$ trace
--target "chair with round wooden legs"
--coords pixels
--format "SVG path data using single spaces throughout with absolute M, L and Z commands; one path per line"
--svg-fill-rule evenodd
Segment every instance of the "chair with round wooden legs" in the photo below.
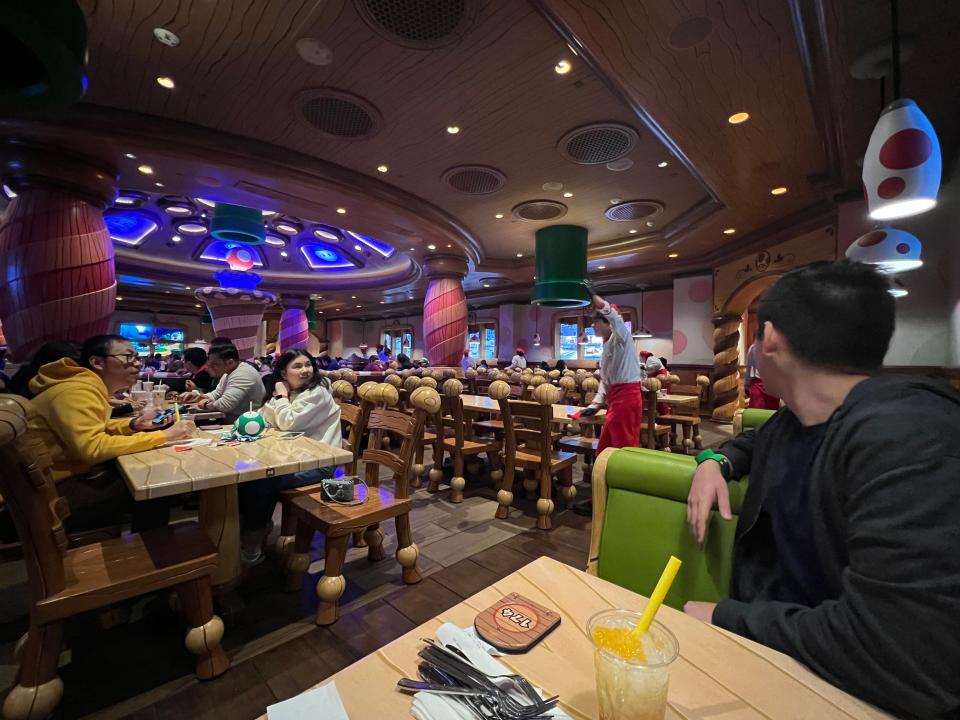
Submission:
M 355 393 L 353 386 L 347 380 L 337 380 L 330 387 L 341 413 L 341 423 L 345 429 L 349 428 L 346 438 L 342 440 L 342 447 L 354 453 L 354 460 L 344 468 L 347 474 L 354 475 L 357 471 L 357 459 L 366 429 L 366 422 L 373 405 L 362 401 L 357 405 L 350 402 Z M 274 547 L 282 557 L 291 551 L 294 540 L 294 522 L 291 504 L 294 498 L 300 495 L 315 492 L 321 487 L 316 484 L 280 491 L 281 513 L 281 529 Z M 354 546 L 363 547 L 362 533 L 354 537 Z M 377 383 L 365 383 L 367 387 Z
M 450 502 L 455 503 L 463 503 L 463 492 L 465 485 L 464 471 L 466 458 L 476 458 L 478 454 L 486 453 L 489 465 L 493 474 L 499 462 L 500 447 L 497 443 L 479 442 L 467 438 L 467 425 L 461 396 L 464 387 L 459 379 L 449 379 L 444 382 L 442 390 L 440 415 L 450 417 L 447 425 L 452 426 L 453 436 L 443 438 L 439 452 L 440 464 L 444 452 L 449 452 L 453 460 L 454 472 L 450 485 L 451 489 Z M 432 481 L 429 490 L 436 492 L 437 488 Z M 499 476 L 494 476 L 494 482 L 499 482 Z
M 551 517 L 554 507 L 552 497 L 552 478 L 556 474 L 562 486 L 561 492 L 569 508 L 576 499 L 576 489 L 573 484 L 573 469 L 577 454 L 553 450 L 552 426 L 555 420 L 553 406 L 557 396 L 557 388 L 546 383 L 535 388 L 533 401 L 512 400 L 506 383 L 495 382 L 490 385 L 489 396 L 499 403 L 504 424 L 504 476 L 497 494 L 498 506 L 495 517 L 502 519 L 508 517 L 513 498 L 514 473 L 517 468 L 524 469 L 524 487 L 528 498 L 537 498 L 538 528 L 548 531 L 552 526 Z
M 296 524 L 294 552 L 288 558 L 288 590 L 299 590 L 302 586 L 303 576 L 310 563 L 309 549 L 316 531 L 325 534 L 325 567 L 316 587 L 319 603 L 316 618 L 317 625 L 329 625 L 336 621 L 338 614 L 338 602 L 345 589 L 345 580 L 342 574 L 348 538 L 355 531 L 364 529 L 368 547 L 368 559 L 373 562 L 383 559 L 381 522 L 394 518 L 398 541 L 397 559 L 402 568 L 403 583 L 413 584 L 422 580 L 416 568 L 419 551 L 412 539 L 410 523 L 409 475 L 415 448 L 423 429 L 427 414 L 436 412 L 440 405 L 439 395 L 431 388 L 417 388 L 409 397 L 414 409 L 413 416 L 385 407 L 396 404 L 396 396 L 370 394 L 370 399 L 378 405 L 370 413 L 368 445 L 362 456 L 366 470 L 366 486 L 358 485 L 355 490 L 366 494 L 366 500 L 360 505 L 337 504 L 326 500 L 320 491 L 296 498 L 293 502 Z M 380 441 L 385 432 L 392 432 L 403 438 L 399 455 L 383 448 Z M 394 490 L 379 485 L 379 472 L 382 465 L 393 471 Z
M 641 426 L 640 446 L 650 449 L 657 449 L 667 452 L 671 452 L 670 445 L 670 426 L 657 423 L 657 394 L 662 386 L 657 378 L 648 378 L 642 381 L 643 408 L 644 420 Z
M 174 587 L 187 628 L 185 647 L 196 656 L 196 676 L 201 679 L 218 677 L 230 666 L 220 643 L 224 630 L 222 621 L 213 612 L 210 577 L 217 567 L 217 553 L 207 535 L 196 525 L 177 525 L 71 548 L 62 522 L 70 515 L 66 499 L 59 496 L 49 470 L 53 462 L 43 442 L 27 429 L 34 412 L 31 403 L 20 396 L 0 395 L 0 489 L 21 541 L 28 580 L 29 629 L 15 651 L 18 668 L 15 684 L 3 703 L 3 717 L 9 720 L 32 720 L 48 717 L 62 698 L 63 684 L 57 673 L 66 619 L 144 594 Z

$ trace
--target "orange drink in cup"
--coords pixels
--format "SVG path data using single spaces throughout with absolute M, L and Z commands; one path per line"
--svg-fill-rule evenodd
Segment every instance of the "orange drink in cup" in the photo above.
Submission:
M 678 655 L 678 643 L 672 633 L 660 623 L 653 622 L 645 633 L 633 633 L 641 618 L 639 613 L 626 610 L 607 610 L 595 614 L 588 622 L 588 631 L 593 642 L 599 712 L 599 720 L 663 720 L 666 710 L 669 679 L 669 666 Z

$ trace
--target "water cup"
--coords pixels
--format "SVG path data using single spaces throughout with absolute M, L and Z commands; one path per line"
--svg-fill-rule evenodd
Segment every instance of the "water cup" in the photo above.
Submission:
M 150 381 L 144 381 L 142 384 L 144 390 L 146 391 L 150 391 L 152 392 L 154 388 L 154 383 Z
M 664 625 L 654 621 L 647 632 L 639 635 L 631 633 L 640 620 L 641 614 L 626 610 L 606 610 L 593 615 L 588 622 L 588 632 L 594 644 L 595 669 L 600 720 L 663 720 L 666 712 L 669 680 L 669 666 L 678 656 L 679 647 L 676 638 Z

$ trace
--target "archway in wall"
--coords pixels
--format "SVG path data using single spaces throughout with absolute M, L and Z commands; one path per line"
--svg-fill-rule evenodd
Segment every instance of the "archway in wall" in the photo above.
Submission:
M 740 330 L 743 317 L 753 302 L 782 276 L 782 272 L 766 272 L 754 276 L 735 288 L 720 306 L 722 310 L 713 317 L 714 329 L 714 375 L 713 386 L 714 404 L 712 418 L 717 421 L 730 422 L 742 402 L 739 367 L 740 363 Z

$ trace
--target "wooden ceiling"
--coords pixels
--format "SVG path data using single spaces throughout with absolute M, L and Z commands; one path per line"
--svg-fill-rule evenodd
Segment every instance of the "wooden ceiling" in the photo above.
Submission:
M 418 263 L 428 242 L 455 244 L 473 261 L 466 287 L 482 303 L 484 276 L 507 277 L 515 294 L 532 283 L 533 232 L 544 224 L 512 219 L 511 208 L 528 199 L 563 201 L 570 209 L 559 222 L 582 224 L 591 232 L 591 268 L 601 279 L 663 284 L 675 273 L 700 270 L 769 241 L 771 233 L 829 213 L 833 197 L 859 188 L 859 158 L 879 108 L 878 83 L 852 79 L 847 69 L 854 58 L 889 35 L 886 2 L 872 0 L 462 0 L 472 20 L 456 29 L 444 47 L 426 50 L 407 47 L 374 28 L 357 9 L 392 5 L 371 0 L 137 0 L 79 0 L 90 26 L 90 90 L 82 108 L 49 121 L 113 142 L 124 187 L 144 186 L 145 179 L 119 157 L 133 143 L 171 177 L 170 192 L 245 200 L 331 222 L 323 213 L 344 202 L 361 232 L 408 239 Z M 917 38 L 913 59 L 905 66 L 904 90 L 924 106 L 941 135 L 945 159 L 956 149 L 955 109 L 960 91 L 941 69 L 957 66 L 951 29 L 958 27 L 960 4 L 949 0 L 916 0 L 903 7 L 903 29 Z M 572 128 L 597 121 L 632 126 L 640 136 L 625 172 L 569 162 L 557 150 L 558 140 Z M 378 130 L 366 139 L 336 138 L 313 129 L 297 114 L 302 92 L 326 86 L 365 100 Z M 465 163 L 495 167 L 507 178 L 503 189 L 486 195 L 464 195 L 441 182 L 445 170 Z M 612 198 L 659 200 L 665 207 L 652 226 L 614 222 L 603 217 Z M 297 42 L 305 37 L 319 40 L 333 55 L 328 65 L 311 65 L 297 54 Z M 177 33 L 181 45 L 170 49 L 153 38 L 158 26 Z M 552 69 L 559 59 L 570 59 L 574 70 L 561 76 Z M 736 112 L 749 112 L 749 122 L 732 126 L 726 118 Z M 212 175 L 221 186 L 216 192 L 196 181 Z M 158 86 L 158 75 L 177 81 L 173 91 Z M 546 182 L 562 182 L 563 190 L 543 190 Z M 422 293 L 422 281 L 401 288 Z M 780 196 L 769 194 L 778 185 L 789 189 Z M 344 298 L 330 296 L 330 309 Z

